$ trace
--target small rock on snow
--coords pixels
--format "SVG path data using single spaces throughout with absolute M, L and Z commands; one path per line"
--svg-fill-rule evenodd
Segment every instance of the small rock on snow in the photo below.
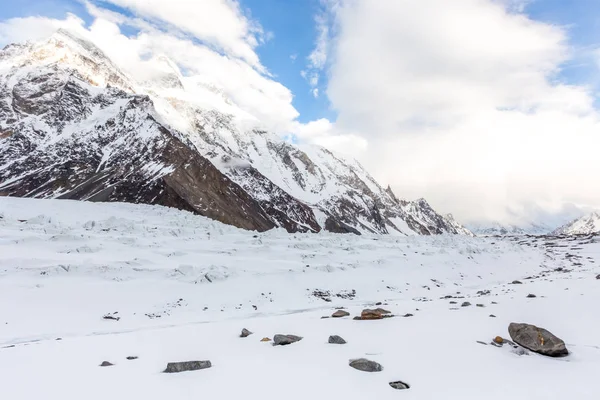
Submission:
M 342 310 L 337 310 L 330 316 L 334 318 L 339 318 L 348 316 L 351 314 L 346 311 Z
M 466 307 L 471 306 L 471 303 L 467 301 L 466 301 L 462 303 L 461 306 L 462 307 Z
M 341 337 L 337 335 L 331 335 L 330 337 L 329 335 L 328 343 L 333 344 L 346 344 L 347 342 Z
M 244 338 L 249 336 L 253 334 L 254 333 L 250 331 L 245 328 L 243 328 L 241 332 L 240 337 Z
M 213 367 L 211 363 L 208 359 L 204 361 L 195 361 L 177 362 L 173 362 L 169 363 L 164 371 L 166 373 L 177 373 L 187 371 L 191 371 L 205 369 Z
M 280 345 L 288 345 L 299 341 L 302 340 L 302 337 L 294 335 L 290 335 L 276 334 L 274 337 L 274 341 L 273 345 L 275 346 Z
M 379 372 L 383 370 L 382 364 L 363 358 L 358 359 L 350 360 L 349 364 L 351 367 L 361 371 L 368 372 Z
M 104 361 L 100 364 L 101 367 L 105 367 L 112 366 L 115 364 L 113 364 L 108 361 Z
M 408 389 L 411 387 L 408 384 L 401 381 L 396 381 L 394 382 L 390 382 L 389 385 L 393 388 L 399 390 Z

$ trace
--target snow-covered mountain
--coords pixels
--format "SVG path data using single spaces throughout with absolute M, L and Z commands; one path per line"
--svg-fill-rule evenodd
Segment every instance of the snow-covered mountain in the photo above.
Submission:
M 589 214 L 573 221 L 557 229 L 552 233 L 555 235 L 585 235 L 596 234 L 600 233 L 600 212 L 593 212 Z
M 195 212 L 234 226 L 262 231 L 277 227 L 293 232 L 329 230 L 333 232 L 415 234 L 472 234 L 451 217 L 437 214 L 424 199 L 409 201 L 399 199 L 390 189 L 381 187 L 357 161 L 345 159 L 321 147 L 291 144 L 260 128 L 257 118 L 238 107 L 218 86 L 203 77 L 187 77 L 164 55 L 147 60 L 153 67 L 153 74 L 135 79 L 122 70 L 92 43 L 62 29 L 48 39 L 35 43 L 9 45 L 0 52 L 0 195 L 9 196 L 131 202 L 166 205 Z
M 514 236 L 525 235 L 543 235 L 552 231 L 552 228 L 546 225 L 533 223 L 519 226 L 510 224 L 502 224 L 498 222 L 491 222 L 493 223 L 481 224 L 471 224 L 467 225 L 469 230 L 477 235 L 485 236 L 508 235 Z

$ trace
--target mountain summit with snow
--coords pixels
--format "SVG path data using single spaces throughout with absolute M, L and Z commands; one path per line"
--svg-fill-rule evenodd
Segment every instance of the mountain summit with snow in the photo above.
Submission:
M 600 212 L 595 211 L 589 214 L 573 221 L 557 229 L 552 233 L 555 235 L 585 235 L 596 234 L 600 233 Z
M 400 199 L 388 188 L 381 187 L 358 162 L 346 159 L 322 147 L 292 144 L 259 127 L 259 119 L 235 104 L 215 83 L 204 77 L 186 77 L 175 64 L 162 54 L 147 60 L 154 73 L 135 79 L 119 67 L 93 43 L 70 32 L 60 30 L 48 39 L 33 43 L 9 45 L 0 51 L 0 195 L 7 196 L 125 202 L 165 205 L 193 212 L 241 228 L 262 231 L 280 227 L 290 232 L 322 231 L 411 235 L 452 234 L 472 234 L 451 217 L 437 214 L 424 199 L 409 201 Z

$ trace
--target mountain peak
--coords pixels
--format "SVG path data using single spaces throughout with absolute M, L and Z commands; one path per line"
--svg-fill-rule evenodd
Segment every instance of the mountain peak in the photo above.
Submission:
M 558 235 L 583 235 L 596 234 L 600 233 L 600 212 L 594 211 L 559 228 L 552 233 Z

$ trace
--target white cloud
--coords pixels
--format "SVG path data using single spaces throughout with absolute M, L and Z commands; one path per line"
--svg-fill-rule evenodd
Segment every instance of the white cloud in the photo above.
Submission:
M 526 3 L 491 0 L 404 0 L 360 1 L 339 2 L 332 11 L 337 32 L 328 45 L 330 62 L 327 95 L 339 115 L 335 130 L 358 132 L 368 141 L 369 152 L 362 155 L 362 161 L 385 183 L 391 183 L 399 195 L 409 198 L 424 196 L 441 211 L 451 212 L 464 221 L 483 219 L 506 220 L 516 212 L 527 214 L 526 204 L 534 203 L 548 210 L 559 210 L 567 203 L 600 206 L 600 186 L 593 184 L 600 175 L 600 165 L 597 161 L 600 144 L 600 119 L 588 87 L 563 84 L 557 78 L 560 66 L 572 56 L 566 32 L 559 27 L 534 21 L 518 11 Z
M 331 123 L 328 119 L 323 118 L 304 124 L 296 123 L 293 130 L 298 139 L 303 143 L 315 144 L 351 156 L 355 157 L 366 151 L 368 144 L 366 140 L 358 135 L 348 131 L 342 131 L 338 130 L 335 124 Z
M 178 0 L 105 0 L 118 6 L 128 8 L 139 16 L 150 21 L 167 25 L 170 29 L 188 34 L 210 45 L 225 54 L 242 59 L 252 66 L 262 70 L 259 58 L 253 49 L 259 44 L 270 38 L 272 34 L 265 35 L 263 30 L 259 23 L 247 17 L 242 11 L 237 0 L 204 0 L 200 1 Z
M 80 31 L 83 27 L 84 21 L 72 14 L 67 14 L 64 20 L 60 20 L 42 17 L 32 17 L 14 18 L 4 21 L 0 21 L 0 45 L 5 45 L 11 43 L 40 40 L 48 37 L 58 29 L 63 28 Z

